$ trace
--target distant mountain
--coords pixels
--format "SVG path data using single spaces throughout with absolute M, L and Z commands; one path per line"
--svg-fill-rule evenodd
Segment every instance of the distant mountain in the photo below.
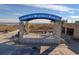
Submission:
M 34 24 L 51 24 L 49 23 L 31 23 Z
M 20 24 L 18 22 L 0 22 L 0 25 L 13 25 Z M 30 23 L 33 24 L 50 24 L 48 23 Z
M 14 22 L 0 22 L 0 25 L 14 25 L 19 23 L 15 22 L 17 23 Z

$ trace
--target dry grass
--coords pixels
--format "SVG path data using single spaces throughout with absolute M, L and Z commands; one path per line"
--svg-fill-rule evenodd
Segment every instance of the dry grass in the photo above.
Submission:
M 39 29 L 44 30 L 53 30 L 53 25 L 51 24 L 29 24 L 29 28 L 31 31 L 34 30 L 41 30 Z M 15 25 L 17 24 L 13 25 L 0 25 L 0 31 L 6 31 L 4 30 L 12 31 L 17 30 L 19 27 L 19 25 Z M 25 25 L 25 29 L 27 29 L 27 25 Z
M 17 29 L 18 29 L 18 25 L 0 25 L 0 31 L 6 31 L 4 30 L 13 31 Z

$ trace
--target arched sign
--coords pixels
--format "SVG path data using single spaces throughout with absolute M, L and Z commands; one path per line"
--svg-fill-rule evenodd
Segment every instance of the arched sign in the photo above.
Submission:
M 22 21 L 29 21 L 33 19 L 47 19 L 55 21 L 61 21 L 61 17 L 56 15 L 49 14 L 45 13 L 33 13 L 35 14 L 30 14 L 19 17 L 19 20 Z

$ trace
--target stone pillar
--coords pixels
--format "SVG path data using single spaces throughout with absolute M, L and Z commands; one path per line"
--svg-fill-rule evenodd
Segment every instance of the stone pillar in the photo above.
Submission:
M 27 29 L 26 27 L 27 31 L 26 29 L 27 35 L 29 32 L 29 25 L 28 21 L 26 21 L 26 25 Z
M 23 38 L 24 30 L 24 26 L 22 25 L 24 25 L 22 21 L 20 21 L 19 26 L 19 40 L 22 40 Z
M 57 38 L 61 38 L 61 22 L 55 22 L 54 27 L 54 31 L 55 35 Z
M 67 28 L 65 28 L 65 36 L 67 33 Z

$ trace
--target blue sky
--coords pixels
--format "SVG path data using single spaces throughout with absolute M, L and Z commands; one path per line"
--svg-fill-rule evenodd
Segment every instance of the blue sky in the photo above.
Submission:
M 79 4 L 27 4 L 29 5 L 25 4 L 0 4 L 0 22 L 18 22 L 19 21 L 18 17 L 28 14 L 35 13 L 47 13 L 54 14 L 60 16 L 64 19 L 68 19 L 68 21 L 77 21 L 79 18 Z

